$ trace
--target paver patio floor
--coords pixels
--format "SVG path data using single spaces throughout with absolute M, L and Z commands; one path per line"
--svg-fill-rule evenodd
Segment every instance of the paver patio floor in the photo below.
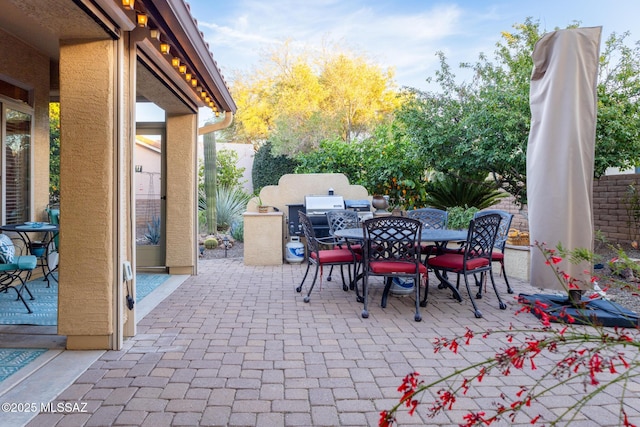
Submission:
M 485 317 L 476 320 L 465 292 L 462 305 L 452 299 L 450 291 L 438 289 L 432 277 L 428 307 L 422 309 L 423 322 L 413 322 L 413 297 L 391 297 L 385 310 L 380 307 L 381 286 L 371 292 L 370 319 L 360 318 L 361 304 L 357 303 L 353 292 L 343 292 L 338 274 L 315 289 L 308 305 L 294 289 L 304 273 L 304 265 L 244 266 L 242 259 L 201 260 L 198 276 L 191 277 L 139 322 L 137 336 L 126 341 L 122 351 L 108 351 L 57 398 L 57 402 L 86 403 L 86 412 L 41 413 L 29 422 L 28 426 L 81 426 L 138 425 L 155 427 L 186 425 L 272 426 L 358 426 L 377 425 L 380 410 L 389 408 L 400 398 L 397 388 L 405 375 L 412 371 L 420 371 L 427 380 L 492 354 L 502 344 L 495 338 L 487 339 L 456 355 L 448 352 L 433 354 L 433 338 L 464 333 L 466 326 L 478 330 L 504 327 L 510 323 L 520 326 L 538 324 L 532 315 L 514 315 L 516 304 L 500 277 L 496 279 L 509 308 L 501 311 L 491 288 L 478 303 Z M 398 416 L 399 424 L 447 426 L 460 424 L 465 411 L 486 408 L 499 398 L 501 392 L 514 393 L 523 377 L 535 371 L 526 370 L 507 377 L 488 376 L 478 389 L 456 403 L 457 409 L 431 419 L 426 416 L 429 398 L 412 418 L 403 409 Z M 619 424 L 615 396 L 604 392 L 574 424 L 581 426 L 614 426 Z M 580 391 L 561 386 L 556 396 L 543 399 L 548 415 L 555 414 L 577 400 Z M 516 294 L 537 292 L 526 283 L 512 280 Z M 640 422 L 640 414 L 630 414 L 634 423 Z M 531 425 L 523 417 L 521 425 Z

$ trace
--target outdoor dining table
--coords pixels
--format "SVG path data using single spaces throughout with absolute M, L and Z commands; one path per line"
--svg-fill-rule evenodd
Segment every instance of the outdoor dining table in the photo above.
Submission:
M 450 242 L 466 241 L 468 230 L 437 229 L 423 228 L 421 235 L 421 242 L 433 242 L 439 250 L 445 247 Z M 344 239 L 350 241 L 362 242 L 364 239 L 364 232 L 363 228 L 345 228 L 334 232 L 335 237 Z M 440 285 L 449 288 L 453 293 L 454 298 L 461 302 L 462 298 L 457 288 L 442 276 L 439 271 L 434 271 L 437 277 L 440 281 Z M 362 272 L 358 277 L 354 279 L 354 283 L 362 277 Z
M 42 269 L 44 279 L 49 287 L 49 277 L 56 278 L 51 274 L 55 269 L 51 269 L 49 263 L 49 246 L 59 231 L 59 226 L 55 224 L 45 223 L 38 223 L 7 224 L 0 226 L 0 230 L 17 233 L 27 249 L 29 250 L 30 254 L 35 256 L 38 260 L 38 264 Z M 32 241 L 30 235 L 36 233 L 44 233 L 43 241 Z M 36 246 L 42 248 L 42 252 L 35 251 Z

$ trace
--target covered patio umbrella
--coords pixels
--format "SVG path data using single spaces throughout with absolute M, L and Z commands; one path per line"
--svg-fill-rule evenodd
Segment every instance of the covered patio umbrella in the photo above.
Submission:
M 531 125 L 527 153 L 527 189 L 530 235 L 532 242 L 543 242 L 549 247 L 555 247 L 560 242 L 566 249 L 585 248 L 593 250 L 592 192 L 597 104 L 597 83 L 600 42 L 602 27 L 592 27 L 560 30 L 546 34 L 537 42 L 532 56 L 534 65 L 532 74 L 530 91 Z M 533 247 L 531 261 L 531 285 L 545 289 L 563 289 L 549 266 L 545 265 L 543 256 L 538 249 Z M 560 265 L 561 269 L 575 278 L 589 282 L 590 265 L 574 265 L 564 260 Z

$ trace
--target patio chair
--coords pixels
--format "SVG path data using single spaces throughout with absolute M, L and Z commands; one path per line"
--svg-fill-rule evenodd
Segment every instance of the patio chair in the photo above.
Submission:
M 492 254 L 497 234 L 502 218 L 499 214 L 486 214 L 471 220 L 466 241 L 461 253 L 449 252 L 430 258 L 427 263 L 429 267 L 440 273 L 451 272 L 457 274 L 456 288 L 459 288 L 460 276 L 464 276 L 465 283 L 469 297 L 473 306 L 475 318 L 482 318 L 482 313 L 477 307 L 474 299 L 471 295 L 471 290 L 469 284 L 468 275 L 488 272 L 494 290 L 498 299 L 500 309 L 506 309 L 506 305 L 501 299 L 496 287 L 492 270 Z
M 347 247 L 348 244 L 351 250 L 361 253 L 362 249 L 361 245 L 347 243 L 344 239 L 336 238 L 335 235 L 335 231 L 350 228 L 358 228 L 361 226 L 359 217 L 356 211 L 352 210 L 331 210 L 326 213 L 329 230 L 329 235 L 333 237 L 336 245 L 341 248 Z M 332 265 L 330 271 L 327 277 L 327 281 L 331 281 L 333 271 L 333 267 Z
M 475 213 L 475 218 L 488 214 L 499 214 L 502 219 L 497 234 L 492 255 L 492 262 L 499 262 L 501 267 L 501 272 L 507 286 L 507 292 L 512 295 L 514 292 L 509 283 L 505 269 L 504 258 L 504 254 L 509 231 L 513 217 L 513 214 L 500 210 L 486 210 Z
M 406 212 L 407 217 L 421 220 L 423 228 L 434 229 L 446 229 L 448 218 L 448 212 L 444 210 L 433 208 L 422 208 L 418 209 L 412 210 Z M 424 261 L 425 265 L 428 258 L 432 255 L 436 255 L 437 246 L 432 244 L 421 243 L 421 254 L 426 256 Z
M 309 302 L 310 296 L 320 272 L 320 284 L 322 281 L 322 269 L 326 265 L 354 266 L 359 260 L 357 254 L 348 248 L 344 248 L 336 247 L 333 237 L 323 238 L 317 238 L 314 231 L 312 224 L 306 213 L 299 211 L 299 222 L 304 234 L 308 253 L 307 260 L 307 268 L 300 284 L 296 289 L 296 292 L 300 293 L 307 277 L 312 264 L 316 266 L 313 281 L 304 300 L 305 304 Z M 344 291 L 348 291 L 349 288 L 345 281 L 343 271 L 341 270 Z M 349 283 L 352 283 L 351 270 L 349 267 Z M 329 249 L 321 249 L 325 246 L 331 247 Z
M 421 221 L 412 218 L 391 216 L 368 219 L 364 223 L 364 237 L 363 258 L 364 262 L 363 279 L 363 288 L 364 306 L 362 312 L 362 318 L 369 318 L 368 305 L 369 280 L 370 276 L 380 276 L 385 278 L 385 285 L 382 298 L 381 307 L 385 307 L 393 278 L 410 278 L 414 280 L 415 298 L 415 309 L 414 320 L 418 322 L 422 320 L 419 309 L 420 305 L 420 289 L 421 277 L 427 276 L 427 269 L 421 261 L 420 248 L 422 225 Z M 429 291 L 426 287 L 425 293 Z
M 31 276 L 32 272 L 37 267 L 37 260 L 36 256 L 30 255 L 16 255 L 16 246 L 13 240 L 5 234 L 0 234 L 0 292 L 8 292 L 9 289 L 13 289 L 17 294 L 17 299 L 23 302 L 29 314 L 33 312 L 24 298 L 23 292 L 26 291 L 30 300 L 35 299 L 26 285 Z M 22 245 L 17 248 L 21 249 Z

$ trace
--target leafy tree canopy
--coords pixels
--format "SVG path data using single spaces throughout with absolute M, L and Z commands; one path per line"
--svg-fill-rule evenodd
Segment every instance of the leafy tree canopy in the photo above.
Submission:
M 274 155 L 294 156 L 298 153 L 310 152 L 318 147 L 323 140 L 339 140 L 347 142 L 369 136 L 377 124 L 389 120 L 399 103 L 393 81 L 394 74 L 391 69 L 384 70 L 369 60 L 365 55 L 346 51 L 336 46 L 331 46 L 322 52 L 307 53 L 293 53 L 292 42 L 287 42 L 278 49 L 271 51 L 263 59 L 261 68 L 249 74 L 236 74 L 230 89 L 239 108 L 236 118 L 226 137 L 231 142 L 252 143 L 256 147 L 270 139 Z
M 541 36 L 539 24 L 529 18 L 522 24 L 514 25 L 515 32 L 503 32 L 492 61 L 482 53 L 475 64 L 463 63 L 460 68 L 473 71 L 473 79 L 468 82 L 458 83 L 443 53 L 439 53 L 440 67 L 434 78 L 440 89 L 438 92 L 426 92 L 410 89 L 413 98 L 400 109 L 398 117 L 405 125 L 409 136 L 421 146 L 427 160 L 426 167 L 449 174 L 465 177 L 491 175 L 501 187 L 516 197 L 517 202 L 526 203 L 526 152 L 530 125 L 529 84 L 532 67 L 531 55 L 536 42 Z M 628 47 L 626 40 L 629 34 L 618 35 L 614 33 L 606 40 L 601 51 L 598 89 L 598 116 L 594 173 L 596 177 L 602 176 L 608 167 L 626 167 L 640 163 L 640 114 L 638 102 L 640 95 L 640 42 Z

